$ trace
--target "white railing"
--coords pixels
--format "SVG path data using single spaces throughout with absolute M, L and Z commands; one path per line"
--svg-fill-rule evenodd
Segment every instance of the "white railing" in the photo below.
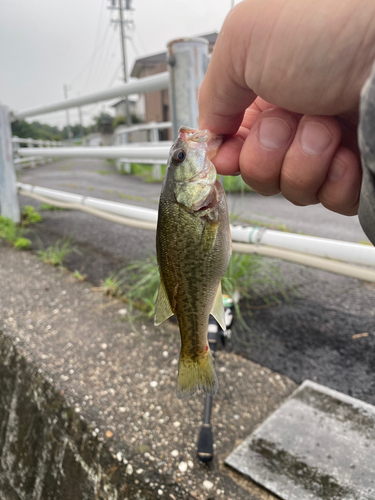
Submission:
M 35 116 L 82 106 L 112 99 L 138 93 L 140 94 L 164 89 L 168 88 L 169 80 L 169 74 L 167 72 L 140 79 L 137 81 L 124 84 L 115 88 L 94 93 L 87 96 L 81 96 L 76 98 L 68 99 L 52 104 L 28 109 L 21 111 L 11 113 L 11 120 L 21 120 L 28 117 Z
M 233 251 L 241 253 L 252 253 L 277 258 L 328 271 L 368 281 L 375 282 L 375 270 L 357 266 L 359 265 L 375 266 L 375 247 L 329 239 L 280 232 L 257 227 L 230 226 L 233 243 Z M 158 214 L 156 210 L 119 203 L 22 183 L 16 183 L 20 194 L 50 204 L 69 209 L 80 210 L 119 224 L 155 231 Z
M 47 157 L 39 155 L 39 148 L 50 148 L 65 147 L 67 144 L 61 141 L 44 140 L 40 139 L 24 138 L 20 138 L 14 135 L 11 140 L 13 147 L 13 162 L 17 169 L 18 168 L 27 166 L 30 167 L 34 167 L 38 164 L 43 164 L 54 161 L 52 157 Z M 32 155 L 28 157 L 21 158 L 19 152 L 25 148 L 20 148 L 20 144 L 26 144 L 28 148 L 32 148 Z
M 159 143 L 159 130 L 172 129 L 172 122 L 150 122 L 146 124 L 140 124 L 129 127 L 118 127 L 115 131 L 115 145 L 123 145 L 131 143 L 129 135 L 135 132 L 144 131 L 149 132 L 149 141 L 155 143 Z M 166 162 L 155 159 L 152 163 L 152 179 L 161 179 L 162 177 L 161 165 Z M 131 171 L 131 165 L 129 161 L 124 158 L 116 161 L 116 166 L 119 171 L 130 173 Z M 139 159 L 132 159 L 132 163 L 144 163 L 143 159 L 137 158 Z M 161 141 L 163 145 L 167 145 L 170 147 L 172 143 L 171 141 Z

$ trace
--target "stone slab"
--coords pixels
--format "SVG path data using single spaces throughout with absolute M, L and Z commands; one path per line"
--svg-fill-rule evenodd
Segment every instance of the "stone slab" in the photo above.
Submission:
M 226 464 L 252 479 L 283 499 L 290 500 L 375 500 L 375 407 L 313 382 L 306 380 L 291 396 L 226 459 Z

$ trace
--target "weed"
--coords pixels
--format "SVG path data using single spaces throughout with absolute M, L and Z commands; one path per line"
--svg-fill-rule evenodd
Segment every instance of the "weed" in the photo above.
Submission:
M 124 194 L 120 192 L 119 191 L 118 195 L 120 198 L 143 202 L 144 202 L 147 200 L 143 197 L 132 195 Z
M 151 164 L 147 164 L 131 163 L 131 173 L 135 175 L 140 176 L 144 181 L 149 182 L 156 182 L 161 183 L 164 177 L 166 169 L 166 165 L 161 165 L 161 179 L 154 179 L 152 176 L 152 170 L 153 166 Z
M 357 243 L 364 245 L 368 245 L 373 246 L 372 243 L 366 240 L 361 240 Z
M 77 280 L 82 282 L 86 280 L 87 279 L 87 275 L 83 274 L 83 275 L 77 270 L 76 269 L 73 273 L 73 275 Z
M 114 172 L 107 170 L 98 170 L 97 173 L 101 175 L 110 175 Z
M 14 247 L 17 249 L 22 250 L 27 250 L 31 248 L 32 243 L 30 239 L 23 237 L 18 237 L 14 243 Z
M 66 209 L 51 205 L 44 203 L 39 207 L 40 212 L 41 211 L 62 211 L 66 210 Z
M 17 225 L 14 221 L 9 218 L 0 215 L 0 237 L 10 244 L 14 244 L 17 239 L 22 236 L 23 232 L 22 228 Z
M 238 193 L 251 192 L 253 191 L 243 180 L 241 176 L 224 176 L 223 179 L 223 186 L 226 192 L 229 193 Z
M 14 221 L 9 218 L 0 215 L 0 238 L 5 240 L 8 243 L 12 244 L 15 248 L 20 249 L 29 249 L 31 246 L 31 241 L 23 236 L 25 232 L 24 228 L 15 223 Z
M 280 276 L 278 267 L 270 264 L 257 255 L 233 254 L 226 273 L 222 281 L 222 288 L 224 293 L 235 299 L 236 309 L 240 319 L 242 319 L 238 303 L 239 298 L 253 299 L 261 297 L 266 303 L 270 302 L 268 297 L 277 302 L 276 296 L 284 292 L 284 284 Z M 159 272 L 156 257 L 152 256 L 144 260 L 135 262 L 125 267 L 118 275 L 122 279 L 121 284 L 123 291 L 122 296 L 128 303 L 146 313 L 150 317 L 154 316 L 159 283 Z
M 110 273 L 112 274 L 104 280 L 103 279 L 102 285 L 98 288 L 106 295 L 114 296 L 115 297 L 119 297 L 122 293 L 122 289 L 124 281 L 124 280 L 114 273 Z
M 157 262 L 155 256 L 151 256 L 144 260 L 134 262 L 123 269 L 120 273 L 121 276 L 126 276 L 126 287 L 124 287 L 124 298 L 129 302 L 130 306 L 134 306 L 146 313 L 151 318 L 155 312 L 155 306 L 160 280 Z
M 66 257 L 72 253 L 80 253 L 76 248 L 71 246 L 70 239 L 61 239 L 63 240 L 58 240 L 55 244 L 43 249 L 39 250 L 36 252 L 39 257 L 44 262 L 56 266 L 62 266 Z
M 21 213 L 21 224 L 23 227 L 27 226 L 31 224 L 37 223 L 42 221 L 42 216 L 37 212 L 33 206 L 24 206 L 24 207 Z
M 231 225 L 236 222 L 242 222 L 251 226 L 257 226 L 280 231 L 285 232 L 289 232 L 293 233 L 294 231 L 283 223 L 271 223 L 256 219 L 252 219 L 241 217 L 240 215 L 231 213 L 229 216 Z

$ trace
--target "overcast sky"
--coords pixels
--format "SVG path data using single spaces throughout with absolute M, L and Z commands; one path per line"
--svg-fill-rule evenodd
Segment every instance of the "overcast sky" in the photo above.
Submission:
M 118 19 L 118 12 L 109 10 L 110 0 L 0 0 L 0 101 L 15 111 L 59 101 L 63 98 L 63 85 L 68 84 L 70 98 L 119 85 L 122 78 L 119 26 L 110 19 Z M 231 0 L 132 0 L 134 12 L 127 16 L 135 21 L 131 34 L 132 40 L 127 40 L 128 68 L 129 74 L 136 58 L 164 51 L 169 41 L 175 38 L 204 34 L 219 30 L 231 6 Z M 29 119 L 61 126 L 65 125 L 65 111 Z M 103 103 L 83 107 L 84 123 L 86 126 L 92 117 L 103 109 Z M 71 110 L 72 123 L 79 121 L 76 112 Z

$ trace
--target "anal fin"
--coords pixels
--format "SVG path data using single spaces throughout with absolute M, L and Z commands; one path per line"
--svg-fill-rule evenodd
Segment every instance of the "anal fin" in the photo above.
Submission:
M 165 321 L 174 314 L 167 295 L 164 284 L 163 284 L 162 279 L 160 282 L 156 306 L 154 321 L 154 325 L 157 326 Z
M 217 290 L 215 297 L 214 302 L 212 309 L 210 313 L 215 319 L 219 324 L 221 328 L 225 331 L 226 327 L 224 309 L 223 303 L 222 292 L 221 283 L 220 283 Z

